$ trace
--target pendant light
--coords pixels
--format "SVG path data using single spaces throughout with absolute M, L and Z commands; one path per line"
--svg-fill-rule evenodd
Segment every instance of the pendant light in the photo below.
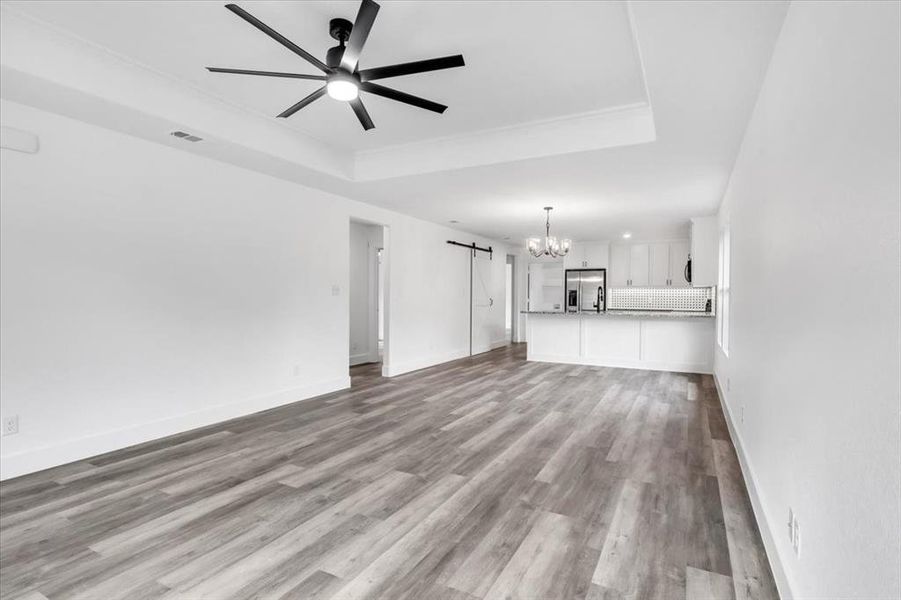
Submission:
M 549 216 L 554 207 L 543 207 L 547 213 L 546 222 L 546 234 L 543 248 L 540 238 L 529 238 L 527 245 L 528 249 L 532 256 L 537 258 L 543 256 L 549 256 L 555 258 L 565 256 L 570 250 L 572 244 L 570 239 L 563 239 L 558 241 L 556 237 L 550 235 L 549 230 Z

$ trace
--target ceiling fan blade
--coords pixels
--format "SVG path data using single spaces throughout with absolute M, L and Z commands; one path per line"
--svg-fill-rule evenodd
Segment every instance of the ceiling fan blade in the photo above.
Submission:
M 319 60 L 258 19 L 246 11 L 236 4 L 227 4 L 226 8 L 241 18 L 278 42 L 288 49 L 309 62 L 322 71 L 327 73 L 330 72 L 329 68 Z
M 369 115 L 360 98 L 359 97 L 348 102 L 365 130 L 369 130 L 375 127 Z
M 327 87 L 323 86 L 312 93 L 297 103 L 287 109 L 277 116 L 280 118 L 285 118 L 289 117 L 301 109 L 305 107 L 324 95 L 325 95 Z
M 438 58 L 380 67 L 372 68 L 359 71 L 359 75 L 362 81 L 369 81 L 380 79 L 445 69 L 464 66 L 465 63 L 462 55 L 456 55 Z
M 443 113 L 448 107 L 444 105 L 434 102 L 377 84 L 369 82 L 362 82 L 360 86 L 361 90 L 394 100 L 438 113 Z
M 380 6 L 372 0 L 362 0 L 358 14 L 351 30 L 350 36 L 343 54 L 341 61 L 341 66 L 349 72 L 355 72 L 362 51 L 379 10 Z
M 326 80 L 325 75 L 313 75 L 290 73 L 252 70 L 208 67 L 207 70 L 211 72 L 221 73 L 238 74 L 263 76 L 272 77 L 289 78 L 309 80 Z

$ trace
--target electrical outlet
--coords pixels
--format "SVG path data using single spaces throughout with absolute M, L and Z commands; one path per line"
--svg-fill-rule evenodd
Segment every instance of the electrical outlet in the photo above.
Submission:
M 340 294 L 340 286 L 338 285 L 332 285 L 331 288 L 331 292 L 332 296 L 339 296 Z
M 731 378 L 727 378 L 726 384 L 726 388 L 727 392 L 730 391 L 731 391 Z
M 745 406 L 743 403 L 740 408 L 740 422 L 743 424 L 745 420 Z
M 291 372 L 294 377 L 299 377 L 301 374 L 301 367 L 300 365 L 296 365 L 292 368 Z
M 2 436 L 17 434 L 19 431 L 19 415 L 12 415 L 4 418 L 3 423 Z

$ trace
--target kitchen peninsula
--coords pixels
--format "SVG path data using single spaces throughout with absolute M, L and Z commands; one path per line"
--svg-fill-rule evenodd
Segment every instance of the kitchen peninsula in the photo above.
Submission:
M 534 361 L 700 373 L 712 373 L 715 325 L 712 313 L 703 312 L 609 310 L 605 312 L 587 312 L 573 313 L 545 311 L 523 311 L 527 316 L 527 360 Z
M 605 242 L 577 242 L 562 260 L 535 259 L 528 266 L 528 308 L 524 311 L 528 361 L 536 361 L 709 374 L 713 372 L 716 325 L 717 225 L 715 218 L 698 216 L 688 224 L 689 238 L 609 243 Z

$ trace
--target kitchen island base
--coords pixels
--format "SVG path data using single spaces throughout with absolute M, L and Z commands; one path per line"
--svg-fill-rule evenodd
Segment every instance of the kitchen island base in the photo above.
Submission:
M 527 313 L 527 360 L 533 361 L 706 374 L 712 373 L 715 335 L 715 319 L 708 315 L 664 314 L 642 314 L 584 313 L 577 314 L 559 313 Z

